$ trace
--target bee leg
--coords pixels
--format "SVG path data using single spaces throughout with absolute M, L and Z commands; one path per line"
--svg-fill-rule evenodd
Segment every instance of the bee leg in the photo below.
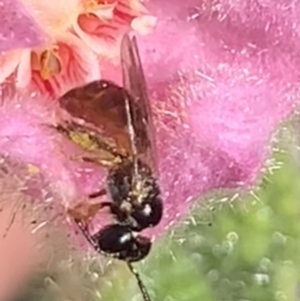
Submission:
M 99 248 L 96 242 L 90 234 L 88 228 L 87 224 L 82 222 L 82 221 L 75 218 L 74 219 L 74 220 L 80 230 L 85 238 L 86 238 L 88 242 L 92 245 L 95 250 L 101 254 L 103 253 Z
M 117 219 L 118 220 L 122 222 L 126 222 L 127 218 L 127 213 L 123 210 L 118 207 L 120 206 L 118 206 L 112 202 L 107 202 L 107 201 L 105 202 L 101 202 L 97 204 L 102 207 L 101 208 L 101 209 L 107 207 L 108 207 L 110 211 Z M 90 196 L 94 197 L 97 197 L 97 193 L 96 193 Z
M 100 159 L 96 156 L 92 157 L 94 156 L 87 157 L 83 156 L 82 158 L 81 156 L 81 159 L 83 162 L 99 164 L 102 166 L 109 168 L 113 166 L 114 166 L 114 164 L 111 159 L 104 160 L 106 159 L 103 158 Z
M 95 164 L 108 168 L 114 166 L 114 162 L 110 159 L 106 159 L 102 158 L 100 160 L 97 156 L 89 155 L 91 154 L 86 155 L 79 154 L 70 156 L 67 157 L 73 161 L 91 163 Z
M 97 198 L 103 196 L 107 194 L 107 192 L 105 188 L 101 189 L 101 190 L 91 194 L 88 196 L 90 199 Z
M 90 204 L 86 202 L 82 202 L 77 204 L 73 207 L 68 209 L 67 211 L 70 216 L 77 222 L 75 223 L 85 224 L 89 223 L 97 214 L 101 209 L 109 205 L 105 203 L 102 203 Z

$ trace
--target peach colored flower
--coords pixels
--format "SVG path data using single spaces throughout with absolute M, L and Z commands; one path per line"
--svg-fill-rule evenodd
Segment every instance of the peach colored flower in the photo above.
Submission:
M 142 4 L 140 0 L 71 0 L 63 1 L 55 0 L 51 1 L 29 0 L 22 0 L 37 22 L 50 36 L 58 34 L 69 30 L 74 33 L 79 37 L 96 53 L 105 57 L 113 58 L 118 56 L 119 51 L 118 42 L 123 33 L 132 29 L 142 35 L 148 34 L 153 28 L 156 22 L 156 18 L 150 15 Z
M 31 83 L 40 90 L 52 94 L 60 93 L 80 83 L 91 81 L 100 77 L 100 69 L 97 54 L 110 58 L 117 57 L 118 49 L 117 42 L 119 37 L 131 27 L 142 34 L 147 34 L 155 22 L 155 18 L 147 15 L 142 15 L 145 11 L 138 1 L 132 1 L 122 0 L 118 1 L 72 0 L 61 1 L 57 0 L 47 1 L 21 0 L 34 19 L 49 37 L 48 41 L 38 48 L 30 48 L 5 52 L 0 55 L 0 83 L 12 79 L 18 88 L 25 88 Z
M 35 49 L 16 50 L 14 53 L 7 52 L 2 59 L 3 64 L 2 69 L 2 75 L 0 71 L 0 78 L 2 81 L 13 73 L 15 82 L 18 88 L 25 88 L 31 83 L 40 90 L 52 94 L 60 93 L 79 83 L 91 81 L 100 77 L 100 71 L 97 56 L 84 45 L 81 40 L 71 33 L 66 33 L 61 35 L 55 42 L 49 44 L 43 48 Z
M 116 45 L 123 33 L 129 30 L 130 28 L 143 35 L 147 35 L 153 28 L 156 22 L 156 18 L 147 14 L 147 12 L 139 0 L 120 0 L 116 1 L 112 0 L 107 1 L 83 0 L 84 8 L 78 16 L 76 21 L 73 26 L 74 30 L 85 43 L 98 54 L 106 57 L 113 58 L 117 56 L 119 52 L 119 48 Z
M 80 39 L 71 33 L 63 33 L 52 42 L 50 42 L 42 47 L 33 49 L 29 48 L 5 52 L 1 53 L 0 58 L 0 83 L 14 81 L 17 88 L 26 88 L 30 83 L 40 90 L 51 94 L 55 94 L 69 88 L 82 82 L 87 82 L 96 79 L 100 77 L 100 70 L 97 57 L 92 51 L 88 49 Z
M 75 35 L 67 31 L 76 17 L 77 10 L 71 11 L 73 1 L 44 1 L 40 2 L 40 6 L 34 6 L 34 1 L 27 1 L 23 0 L 23 4 L 31 14 L 31 16 L 44 31 L 49 38 L 44 44 L 37 48 L 18 49 L 2 53 L 0 57 L 0 81 L 1 83 L 13 80 L 18 88 L 24 88 L 31 84 L 40 90 L 54 94 L 63 89 L 67 89 L 81 82 L 87 82 L 100 77 L 100 70 L 96 55 Z M 56 15 L 52 15 L 54 5 L 56 8 Z M 66 8 L 69 9 L 67 14 Z

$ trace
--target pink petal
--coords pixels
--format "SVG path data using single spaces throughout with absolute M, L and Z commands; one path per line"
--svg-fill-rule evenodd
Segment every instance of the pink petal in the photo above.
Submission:
M 37 122 L 42 123 L 44 117 L 47 122 L 51 121 L 51 111 L 47 111 L 45 102 L 43 110 L 36 102 L 34 106 L 27 106 L 26 102 L 19 103 L 17 99 L 11 99 L 9 104 L 1 103 L 0 116 L 2 124 L 0 139 L 1 148 L 0 177 L 0 202 L 1 206 L 0 219 L 0 266 L 0 300 L 13 300 L 35 275 L 37 268 L 41 268 L 41 263 L 46 264 L 52 263 L 48 259 L 58 256 L 57 252 L 61 254 L 67 251 L 70 226 L 68 224 L 63 205 L 63 200 L 58 196 L 62 194 L 55 195 L 55 188 L 68 194 L 68 189 L 64 190 L 57 181 L 49 182 L 53 176 L 53 164 L 58 163 L 56 167 L 60 168 L 60 172 L 55 172 L 63 180 L 63 184 L 68 184 L 68 176 L 63 177 L 66 171 L 63 165 L 59 167 L 60 157 L 56 156 L 57 161 L 48 161 L 46 156 L 43 164 L 40 160 L 44 155 L 51 157 L 50 153 L 45 152 L 48 146 L 51 153 L 51 140 L 45 141 L 40 134 L 44 131 L 36 130 Z M 34 98 L 28 97 L 27 100 L 35 102 Z M 17 148 L 20 141 L 20 147 L 24 147 L 23 151 Z M 41 168 L 33 166 L 36 162 Z M 46 175 L 48 168 L 50 178 Z M 31 109 L 37 110 L 33 113 Z M 41 157 L 39 151 L 43 152 Z M 26 164 L 31 161 L 31 165 Z
M 255 183 L 264 164 L 266 157 L 270 155 L 270 138 L 282 120 L 294 111 L 299 101 L 300 60 L 298 55 L 300 48 L 298 12 L 300 12 L 300 3 L 286 0 L 274 3 L 243 0 L 238 2 L 224 1 L 215 5 L 210 0 L 200 1 L 193 0 L 181 1 L 158 1 L 154 0 L 149 3 L 149 9 L 159 20 L 154 34 L 138 40 L 147 76 L 155 116 L 155 123 L 157 131 L 160 172 L 160 179 L 164 193 L 166 217 L 160 225 L 156 228 L 158 232 L 187 212 L 190 204 L 205 193 L 215 189 L 226 188 L 248 188 Z
M 33 172 L 29 171 L 33 168 L 28 168 L 21 172 L 16 168 L 12 168 L 12 172 L 22 179 L 22 191 L 27 191 L 27 193 L 37 201 L 36 206 L 47 213 L 48 217 L 42 216 L 38 222 L 48 222 L 52 225 L 61 225 L 67 235 L 71 234 L 75 235 L 75 231 L 70 233 L 70 220 L 66 212 L 73 205 L 84 200 L 87 194 L 93 192 L 103 185 L 103 170 L 92 165 L 75 160 L 75 157 L 79 157 L 80 153 L 71 143 L 66 143 L 50 126 L 56 122 L 56 114 L 57 109 L 54 103 L 34 93 L 28 94 L 23 91 L 21 95 L 15 94 L 14 98 L 6 99 L 1 103 L 0 110 L 0 142 L 1 156 L 14 162 L 19 162 L 23 167 L 29 165 L 35 167 Z M 38 180 L 41 176 L 43 180 Z M 48 207 L 52 208 L 50 212 Z
M 73 28 L 77 35 L 81 38 L 84 43 L 97 54 L 104 57 L 113 59 L 118 56 L 119 50 L 116 44 L 116 34 L 118 30 L 118 26 L 113 22 L 109 21 L 103 22 L 96 18 L 95 21 L 91 21 L 91 16 L 79 15 L 77 22 L 73 23 Z M 98 27 L 99 34 L 91 33 Z M 89 28 L 93 26 L 89 33 Z
M 160 177 L 166 211 L 163 222 L 157 227 L 148 231 L 152 234 L 157 234 L 180 219 L 187 211 L 190 204 L 205 193 L 219 188 L 247 188 L 255 183 L 265 159 L 270 153 L 269 145 L 271 136 L 281 121 L 294 111 L 299 102 L 299 89 L 300 67 L 298 55 L 300 48 L 298 15 L 300 11 L 300 3 L 284 0 L 274 3 L 243 0 L 235 2 L 225 1 L 214 6 L 210 0 L 163 1 L 153 0 L 150 7 L 151 12 L 158 16 L 159 20 L 155 34 L 139 39 L 142 59 L 146 70 L 156 126 Z M 2 152 L 25 162 L 30 162 L 39 166 L 52 184 L 52 189 L 65 201 L 61 202 L 68 206 L 103 184 L 104 174 L 94 166 L 82 165 L 69 160 L 68 156 L 75 152 L 72 146 L 44 128 L 41 124 L 53 122 L 51 111 L 39 97 L 28 97 L 24 96 L 6 102 L 6 107 L 0 108 L 0 134 L 3 138 L 0 144 Z
M 0 52 L 18 48 L 32 47 L 36 47 L 42 44 L 48 39 L 36 22 L 32 18 L 28 13 L 24 7 L 21 1 L 17 0 L 3 0 L 0 5 L 1 9 L 0 28 Z

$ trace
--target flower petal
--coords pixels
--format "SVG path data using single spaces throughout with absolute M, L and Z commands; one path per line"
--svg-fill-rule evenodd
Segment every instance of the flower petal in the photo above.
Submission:
M 71 25 L 74 21 L 81 10 L 81 0 L 65 0 L 61 1 L 55 0 L 46 0 L 42 1 L 38 0 L 21 0 L 27 9 L 31 14 L 36 21 L 44 31 L 48 33 L 52 37 L 66 31 Z
M 114 2 L 110 4 L 106 4 L 100 5 L 99 9 L 96 9 L 94 12 L 94 13 L 99 19 L 108 20 L 112 19 L 114 14 L 114 10 L 117 4 L 118 3 Z
M 12 98 L 5 99 L 0 105 L 0 155 L 12 162 L 16 162 L 16 166 L 23 166 L 21 175 L 15 167 L 13 171 L 20 176 L 22 188 L 22 193 L 26 187 L 28 194 L 34 197 L 36 209 L 42 204 L 41 210 L 43 213 L 47 203 L 53 208 L 46 213 L 52 215 L 47 217 L 47 222 L 51 221 L 51 229 L 54 225 L 51 219 L 54 215 L 56 219 L 68 224 L 65 207 L 69 207 L 75 202 L 82 200 L 84 196 L 98 189 L 101 184 L 101 177 L 103 177 L 103 171 L 97 167 L 87 163 L 83 163 L 79 160 L 71 159 L 72 157 L 80 154 L 73 145 L 69 144 L 54 130 L 49 127 L 56 122 L 55 112 L 57 103 L 51 102 L 40 94 L 36 93 L 27 93 L 21 90 L 20 94 L 16 93 Z M 33 179 L 35 174 L 38 179 Z M 33 178 L 31 185 L 29 180 Z
M 96 53 L 104 57 L 113 59 L 119 55 L 119 49 L 116 42 L 120 39 L 118 36 L 119 35 L 118 31 L 119 29 L 117 24 L 113 21 L 102 21 L 97 18 L 95 18 L 91 15 L 80 15 L 77 20 L 78 21 L 73 24 L 73 28 L 76 33 L 86 44 L 86 45 Z
M 157 131 L 158 154 L 162 187 L 167 218 L 154 230 L 158 232 L 165 229 L 168 224 L 186 213 L 190 203 L 208 191 L 223 188 L 248 188 L 255 183 L 270 151 L 270 137 L 282 120 L 294 112 L 299 102 L 300 58 L 299 60 L 300 43 L 299 34 L 300 24 L 297 16 L 300 11 L 300 2 L 285 0 L 274 3 L 269 2 L 261 5 L 256 1 L 244 0 L 235 2 L 224 0 L 217 4 L 208 0 L 201 1 L 200 7 L 198 0 L 174 1 L 163 1 L 154 0 L 149 2 L 149 10 L 158 17 L 159 22 L 154 33 L 146 38 L 139 38 L 139 45 L 150 92 L 155 115 L 155 127 Z
M 216 3 L 209 0 L 203 0 L 199 7 L 199 0 L 174 1 L 160 1 L 154 0 L 150 3 L 159 20 L 156 31 L 146 39 L 140 38 L 139 43 L 143 62 L 146 72 L 154 113 L 154 120 L 157 137 L 160 178 L 166 211 L 162 222 L 159 226 L 149 230 L 151 234 L 160 233 L 186 213 L 190 204 L 200 196 L 215 189 L 226 188 L 245 188 L 255 183 L 266 157 L 269 153 L 269 141 L 272 134 L 282 120 L 295 111 L 300 99 L 299 94 L 300 63 L 299 56 L 300 46 L 299 31 L 300 25 L 299 21 L 300 3 L 291 0 L 282 0 L 277 2 L 250 0 L 232 1 L 226 0 Z M 10 138 L 5 149 L 1 143 L 1 150 L 26 161 L 33 160 L 41 166 L 46 159 L 47 168 L 51 170 L 51 177 L 60 183 L 61 192 L 74 196 L 77 187 L 70 174 L 77 174 L 77 169 L 66 168 L 68 159 L 63 160 L 52 152 L 58 148 L 56 142 L 46 135 L 41 135 L 38 121 L 30 119 L 35 112 L 37 104 L 31 102 L 30 110 L 19 112 L 19 117 L 27 118 L 24 123 L 16 123 L 15 115 L 4 110 L 0 114 L 1 125 L 6 121 L 6 131 L 1 127 L 1 133 L 16 139 L 15 145 Z M 20 133 L 27 134 L 31 129 L 31 139 L 18 139 Z M 90 184 L 88 176 L 77 181 L 86 184 Z M 94 169 L 90 174 L 94 180 L 96 173 Z M 41 144 L 41 137 L 47 142 Z M 77 190 L 84 191 L 83 185 Z
M 58 55 L 61 65 L 61 71 L 57 74 L 52 76 L 48 79 L 43 79 L 40 74 L 34 71 L 33 74 L 33 78 L 36 85 L 43 91 L 47 91 L 48 93 L 61 95 L 65 91 L 75 86 L 95 80 L 100 78 L 100 68 L 97 57 L 92 51 L 88 49 L 84 43 L 74 35 L 70 33 L 65 34 L 60 36 L 57 43 L 58 47 Z
M 35 47 L 40 45 L 47 40 L 47 36 L 43 32 L 36 22 L 31 18 L 21 2 L 18 0 L 1 0 L 0 38 L 0 52 L 18 48 L 31 47 Z
M 13 74 L 13 73 L 16 69 L 20 61 L 22 53 L 22 51 L 17 50 L 13 50 L 15 51 L 2 52 L 0 56 L 0 83 L 4 83 L 7 78 L 11 75 Z
M 141 35 L 146 35 L 150 34 L 153 30 L 157 22 L 157 18 L 153 16 L 149 15 L 144 15 L 146 16 L 141 16 L 136 18 L 131 22 L 131 26 L 133 30 L 134 30 Z
M 31 80 L 31 50 L 29 49 L 25 49 L 27 50 L 23 50 L 18 68 L 17 70 L 16 85 L 17 88 L 26 88 L 29 84 Z

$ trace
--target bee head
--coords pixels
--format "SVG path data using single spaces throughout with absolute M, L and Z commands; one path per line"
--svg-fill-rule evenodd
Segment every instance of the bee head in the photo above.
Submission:
M 138 206 L 133 207 L 133 212 L 132 210 L 131 217 L 135 220 L 136 226 L 135 228 L 134 226 L 134 230 L 139 231 L 149 227 L 153 227 L 157 225 L 160 221 L 162 217 L 163 213 L 163 203 L 159 195 L 150 195 L 148 198 L 144 199 L 143 203 Z

